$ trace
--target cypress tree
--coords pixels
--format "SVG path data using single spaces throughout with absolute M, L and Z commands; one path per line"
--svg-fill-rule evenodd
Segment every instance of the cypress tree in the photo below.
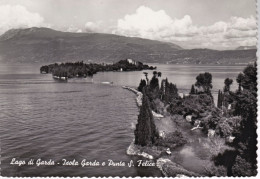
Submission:
M 160 90 L 161 100 L 164 101 L 165 95 L 165 83 L 166 83 L 164 79 L 161 81 L 161 86 Z
M 157 89 L 159 89 L 159 81 L 157 77 L 155 76 L 153 76 L 150 82 L 150 86 L 152 90 Z
M 219 89 L 218 96 L 217 107 L 220 108 L 222 107 L 223 99 L 223 95 L 221 91 Z
M 218 94 L 217 107 L 220 108 L 220 91 L 219 89 Z
M 142 105 L 140 109 L 140 112 L 138 116 L 138 124 L 137 122 L 135 133 L 134 131 L 135 137 L 135 144 L 143 146 L 148 146 L 155 143 L 155 142 L 158 137 L 158 132 L 155 125 L 152 112 L 150 107 L 149 100 L 147 96 L 145 90 L 146 90 L 144 87 L 143 92 L 143 96 Z
M 195 94 L 196 93 L 194 85 L 192 85 L 191 88 L 190 94 Z
M 238 87 L 238 91 L 241 92 L 241 87 L 243 79 L 244 81 L 244 76 L 241 72 L 237 77 L 236 80 L 239 85 Z
M 143 89 L 146 85 L 146 80 L 141 79 L 140 83 L 138 87 L 138 91 L 142 92 Z
M 223 92 L 221 90 L 220 97 L 221 95 L 220 102 L 221 108 L 223 106 L 224 98 Z

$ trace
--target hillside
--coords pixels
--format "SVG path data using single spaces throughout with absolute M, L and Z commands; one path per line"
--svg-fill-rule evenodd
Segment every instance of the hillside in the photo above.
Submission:
M 147 59 L 143 59 L 146 55 L 158 53 L 170 53 L 170 52 L 182 48 L 177 45 L 156 41 L 138 38 L 132 38 L 108 34 L 86 33 L 75 33 L 61 32 L 45 28 L 32 28 L 28 29 L 17 29 L 8 31 L 0 37 L 0 55 L 6 60 L 26 62 L 35 61 L 45 62 L 91 60 L 95 62 L 109 62 L 116 61 L 127 58 L 131 58 L 142 61 Z
M 256 50 L 220 51 L 205 49 L 184 50 L 180 46 L 170 43 L 138 38 L 133 38 L 109 34 L 91 33 L 77 33 L 61 32 L 46 28 L 29 28 L 27 29 L 14 29 L 8 31 L 0 37 L 0 60 L 4 62 L 66 62 L 70 61 L 101 62 L 115 62 L 123 59 L 130 58 L 139 61 L 151 63 L 175 63 L 208 64 L 227 64 L 246 63 L 255 59 L 256 57 Z
M 172 60 L 168 61 L 168 63 L 179 64 L 249 64 L 247 63 L 256 61 L 256 49 L 242 50 L 226 50 L 222 51 L 206 49 L 194 49 L 190 50 L 179 50 L 175 52 L 172 53 L 173 57 Z
M 244 50 L 253 49 L 257 49 L 257 47 L 255 46 L 241 46 L 235 49 L 238 50 Z

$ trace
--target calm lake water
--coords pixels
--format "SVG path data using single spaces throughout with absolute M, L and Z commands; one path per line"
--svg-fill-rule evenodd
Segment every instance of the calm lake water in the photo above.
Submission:
M 39 69 L 42 64 L 35 64 L 31 65 L 23 64 L 16 65 L 8 64 L 0 64 L 0 111 L 1 161 L 1 174 L 7 176 L 161 176 L 161 172 L 156 167 L 93 167 L 49 166 L 24 166 L 20 167 L 9 165 L 13 157 L 19 160 L 37 159 L 40 158 L 44 160 L 52 159 L 57 162 L 63 159 L 71 160 L 104 161 L 108 160 L 129 162 L 131 160 L 135 161 L 143 158 L 132 156 L 127 156 L 126 151 L 134 137 L 134 125 L 137 121 L 138 109 L 135 102 L 135 95 L 128 91 L 121 88 L 122 85 L 133 86 L 138 86 L 140 79 L 144 77 L 142 71 L 134 72 L 105 72 L 94 75 L 94 83 L 89 83 L 92 79 L 73 79 L 65 83 L 55 82 L 50 74 L 39 74 Z M 188 93 L 198 74 L 206 71 L 212 73 L 213 77 L 213 93 L 216 94 L 218 90 L 223 88 L 224 84 L 224 79 L 228 77 L 235 79 L 238 73 L 242 71 L 244 67 L 238 66 L 203 66 L 181 65 L 157 65 L 157 70 L 162 72 L 162 78 L 168 77 L 169 81 L 177 84 L 180 92 Z M 187 169 L 191 169 L 189 163 L 181 162 Z M 101 84 L 108 81 L 113 82 L 113 85 Z M 233 89 L 238 88 L 234 82 Z M 152 76 L 152 71 L 148 71 L 151 78 Z

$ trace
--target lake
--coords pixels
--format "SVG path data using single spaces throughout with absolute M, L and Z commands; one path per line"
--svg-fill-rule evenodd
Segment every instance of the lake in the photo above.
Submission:
M 50 74 L 40 74 L 39 70 L 42 64 L 0 64 L 0 107 L 1 111 L 0 116 L 1 156 L 1 174 L 5 176 L 161 176 L 161 172 L 156 167 L 99 167 L 63 166 L 59 165 L 51 166 L 23 166 L 21 167 L 10 165 L 12 158 L 23 160 L 34 159 L 40 158 L 44 160 L 52 159 L 59 162 L 63 159 L 71 160 L 106 161 L 108 160 L 129 162 L 131 160 L 135 161 L 142 158 L 127 155 L 126 151 L 134 137 L 134 125 L 137 120 L 138 110 L 135 100 L 136 96 L 132 93 L 122 88 L 123 85 L 137 87 L 141 78 L 144 78 L 143 71 L 131 72 L 101 72 L 93 76 L 94 83 L 89 83 L 93 80 L 89 78 L 83 79 L 72 79 L 65 83 L 55 81 Z M 233 79 L 234 83 L 231 90 L 238 88 L 234 78 L 243 70 L 244 66 L 168 65 L 156 64 L 158 71 L 162 72 L 162 78 L 167 77 L 169 81 L 175 83 L 179 89 L 179 92 L 188 93 L 192 84 L 194 84 L 196 76 L 200 73 L 209 72 L 213 75 L 213 87 L 212 91 L 215 98 L 219 89 L 223 89 L 224 83 L 224 79 L 228 77 Z M 103 84 L 101 82 L 113 82 L 113 85 Z M 150 78 L 152 77 L 152 71 L 147 71 Z M 188 170 L 190 165 L 186 162 L 186 166 Z

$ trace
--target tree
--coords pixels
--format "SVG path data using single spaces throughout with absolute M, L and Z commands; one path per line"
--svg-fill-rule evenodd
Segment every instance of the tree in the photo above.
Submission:
M 143 72 L 146 78 L 147 84 L 149 84 L 148 73 L 147 72 Z
M 241 88 L 242 82 L 244 78 L 244 75 L 241 73 L 239 73 L 239 74 L 236 79 L 236 80 L 238 84 L 238 91 L 241 92 Z
M 254 65 L 248 65 L 243 71 L 243 79 L 241 83 L 241 86 L 245 89 L 249 90 L 253 90 L 256 91 L 257 89 L 257 72 L 256 63 L 252 64 Z
M 205 74 L 199 74 L 196 78 L 197 82 L 196 80 L 195 86 L 200 87 L 198 88 L 202 87 L 204 92 L 208 94 L 211 94 L 210 89 L 212 89 L 213 85 L 212 87 L 212 75 L 208 72 L 203 73 Z
M 153 76 L 150 82 L 150 86 L 152 90 L 158 89 L 159 91 L 159 81 L 157 77 L 155 76 Z
M 231 92 L 229 94 L 230 98 L 232 98 L 232 108 L 233 116 L 240 116 L 241 118 L 239 125 L 236 126 L 232 132 L 232 134 L 235 138 L 231 145 L 235 150 L 230 151 L 226 150 L 224 153 L 231 157 L 228 162 L 223 162 L 226 157 L 222 154 L 219 154 L 217 159 L 214 161 L 226 166 L 228 170 L 228 175 L 233 176 L 252 176 L 256 175 L 257 171 L 257 134 L 256 130 L 257 128 L 257 93 L 256 70 L 257 72 L 256 64 L 252 65 L 248 65 L 243 71 L 243 73 L 240 73 L 237 78 L 238 83 L 243 87 L 235 93 Z
M 217 107 L 220 108 L 222 107 L 223 103 L 223 94 L 219 89 L 218 96 Z
M 232 79 L 226 78 L 224 82 L 225 86 L 224 87 L 224 92 L 229 92 L 230 90 L 230 86 L 232 85 L 233 81 Z
M 157 74 L 157 71 L 153 71 L 153 75 L 156 76 L 157 76 L 158 72 Z
M 163 79 L 161 83 L 161 87 L 160 91 L 161 95 L 161 98 L 163 102 L 168 104 L 169 103 L 173 101 L 171 100 L 177 99 L 179 97 L 178 94 L 178 90 L 176 85 L 168 82 L 168 81 L 167 77 L 166 79 Z
M 227 109 L 228 107 L 228 106 L 230 103 L 231 96 L 230 95 L 230 86 L 232 85 L 233 81 L 232 79 L 226 78 L 224 81 L 225 86 L 224 87 L 223 92 L 224 90 L 224 94 L 222 96 L 222 105 L 226 107 Z
M 159 136 L 158 132 L 155 125 L 152 112 L 150 107 L 150 103 L 148 98 L 146 94 L 146 86 L 143 90 L 143 94 L 142 105 L 140 109 L 140 112 L 138 116 L 138 124 L 137 122 L 135 133 L 134 131 L 135 137 L 135 144 L 143 146 L 149 146 L 155 143 Z
M 143 89 L 146 85 L 146 81 L 142 79 L 141 79 L 140 83 L 138 87 L 138 91 L 142 92 Z
M 191 86 L 190 94 L 195 94 L 196 93 L 194 85 Z
M 234 101 L 235 101 L 234 106 L 234 115 L 238 115 L 242 117 L 242 119 L 240 125 L 238 129 L 236 129 L 234 144 L 237 149 L 240 153 L 241 157 L 245 159 L 249 162 L 255 167 L 256 163 L 256 157 L 257 157 L 256 153 L 257 135 L 256 131 L 257 127 L 257 104 L 256 91 L 252 92 L 248 90 L 244 90 L 240 92 L 242 93 L 236 93 Z
M 244 159 L 239 156 L 237 156 L 235 160 L 235 162 L 233 166 L 232 165 L 232 170 L 233 176 L 251 176 L 252 174 L 256 175 L 256 171 L 254 171 L 254 170 L 249 162 L 246 161 L 246 159 Z
M 42 66 L 40 69 L 40 73 L 49 73 L 49 66 Z

